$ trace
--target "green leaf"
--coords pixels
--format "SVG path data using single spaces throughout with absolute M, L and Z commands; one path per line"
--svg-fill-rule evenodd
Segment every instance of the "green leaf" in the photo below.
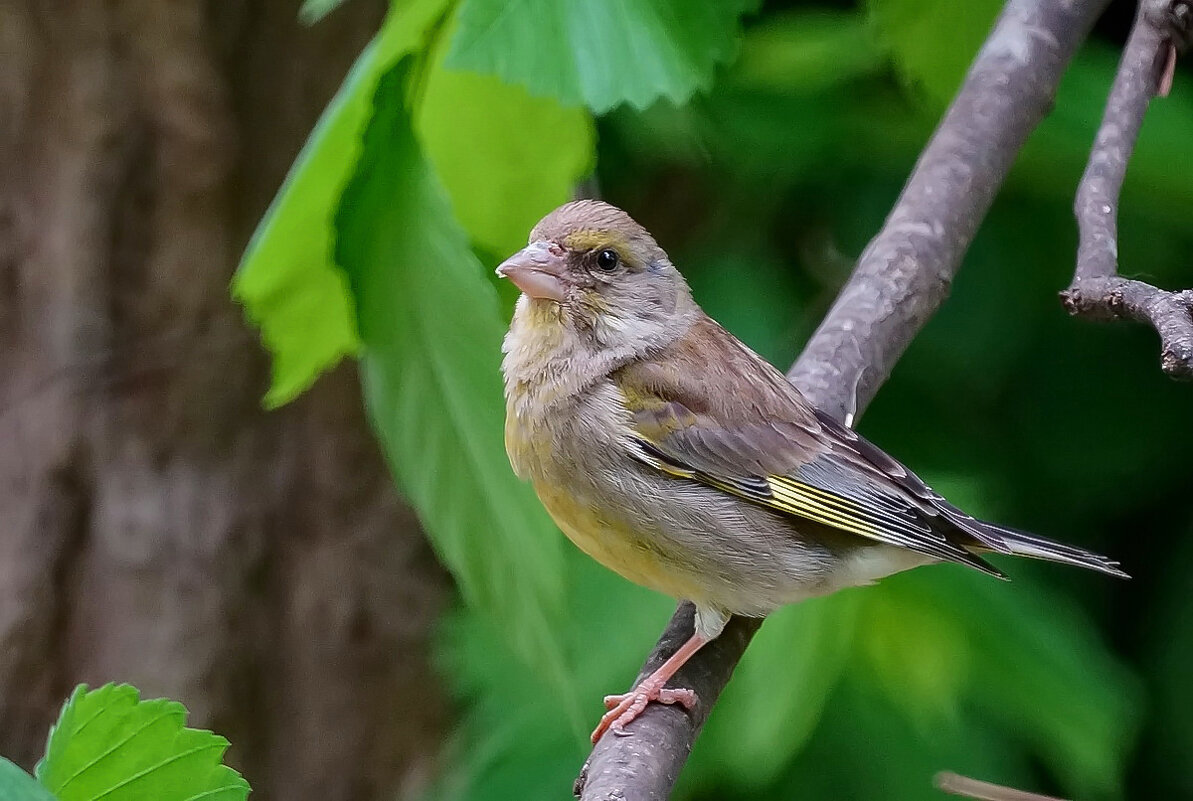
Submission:
M 90 692 L 84 684 L 77 687 L 51 731 L 45 755 L 34 771 L 39 781 L 61 801 L 131 801 L 150 798 L 156 801 L 189 801 L 200 797 L 206 801 L 229 801 L 248 798 L 249 784 L 235 771 L 220 762 L 228 746 L 227 740 L 210 732 L 184 727 L 187 711 L 180 703 L 164 699 L 140 701 L 138 690 L 128 685 L 110 684 Z
M 304 0 L 299 10 L 299 19 L 306 25 L 313 25 L 317 23 L 345 2 L 345 0 Z
M 362 377 L 368 410 L 399 484 L 416 509 L 444 564 L 454 573 L 467 604 L 499 620 L 520 653 L 560 675 L 560 648 L 547 618 L 563 603 L 561 539 L 528 485 L 514 477 L 504 452 L 500 346 L 506 324 L 499 318 L 497 295 L 453 217 L 446 194 L 420 150 L 404 102 L 412 58 L 392 69 L 378 84 L 373 118 L 366 131 L 361 159 L 336 216 L 336 256 L 350 277 L 364 343 Z
M 503 256 L 525 245 L 527 235 L 536 222 L 549 211 L 569 199 L 579 179 L 591 170 L 594 157 L 594 132 L 590 116 L 580 107 L 565 108 L 553 99 L 531 96 L 524 88 L 506 83 L 494 76 L 449 69 L 443 64 L 450 36 L 440 36 L 416 115 L 416 130 L 430 160 L 450 196 L 456 216 L 478 246 Z
M 244 305 L 248 318 L 258 327 L 273 358 L 271 387 L 264 402 L 271 407 L 287 403 L 311 385 L 322 371 L 332 368 L 343 356 L 355 353 L 360 345 L 353 308 L 344 276 L 333 261 L 332 217 L 361 152 L 360 137 L 369 118 L 378 78 L 404 54 L 420 46 L 429 28 L 442 16 L 447 0 L 414 0 L 391 11 L 379 33 L 358 58 L 338 92 L 324 112 L 247 247 L 232 286 L 233 296 Z
M 523 85 L 534 94 L 554 97 L 565 105 L 584 104 L 599 114 L 625 102 L 642 109 L 662 96 L 678 103 L 711 84 L 716 64 L 727 62 L 735 53 L 740 14 L 754 7 L 754 0 L 646 0 L 614 3 L 603 0 L 463 0 L 458 27 L 448 58 L 448 67 L 494 74 L 511 83 Z
M 996 0 L 868 0 L 867 8 L 881 40 L 889 46 L 900 75 L 913 89 L 922 93 L 932 106 L 942 108 L 951 100 L 975 56 L 988 34 L 1003 1 Z
M 54 796 L 18 766 L 6 759 L 0 757 L 0 801 L 55 801 Z

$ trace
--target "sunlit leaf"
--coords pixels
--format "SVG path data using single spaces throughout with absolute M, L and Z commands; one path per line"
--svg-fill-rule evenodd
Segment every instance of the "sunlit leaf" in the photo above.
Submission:
M 213 801 L 243 801 L 249 794 L 249 784 L 235 771 L 220 762 L 229 742 L 211 732 L 184 727 L 187 711 L 180 703 L 164 699 L 141 701 L 137 690 L 131 686 L 110 684 L 92 691 L 80 684 L 66 704 L 49 738 L 45 755 L 35 770 L 38 780 L 61 801 L 135 801 L 143 798 L 158 801 L 190 801 L 197 798 Z
M 371 105 L 378 78 L 404 54 L 419 46 L 428 28 L 442 15 L 447 0 L 417 0 L 400 4 L 389 14 L 380 32 L 358 58 L 333 100 L 327 107 L 249 243 L 233 282 L 233 293 L 259 331 L 273 358 L 271 387 L 266 397 L 266 405 L 277 406 L 294 398 L 343 357 L 357 352 L 359 341 L 353 307 L 343 273 L 334 263 L 332 219 L 341 195 L 361 153 L 360 138 L 371 113 Z
M 561 650 L 547 619 L 559 610 L 563 592 L 560 536 L 529 487 L 513 475 L 504 452 L 500 346 L 506 324 L 499 318 L 496 294 L 452 214 L 446 194 L 417 144 L 406 107 L 408 60 L 391 69 L 377 85 L 374 116 L 366 130 L 360 163 L 344 195 L 336 220 L 336 258 L 348 274 L 357 307 L 364 349 L 361 366 L 367 407 L 399 485 L 414 506 L 443 562 L 453 571 L 468 605 L 498 619 L 522 655 L 557 673 Z
M 740 15 L 754 5 L 753 0 L 648 0 L 612 3 L 605 0 L 511 0 L 463 0 L 457 32 L 446 64 L 453 68 L 494 74 L 511 83 L 523 85 L 533 94 L 553 97 L 566 105 L 584 104 L 599 114 L 625 101 L 641 109 L 663 96 L 679 103 L 711 83 L 715 67 L 735 54 Z
M 524 88 L 507 83 L 494 76 L 446 68 L 443 61 L 450 40 L 447 30 L 439 38 L 425 82 L 416 114 L 416 130 L 428 156 L 451 199 L 455 214 L 477 245 L 502 257 L 523 246 L 531 227 L 547 212 L 570 198 L 578 182 L 592 167 L 595 134 L 588 113 L 579 106 L 565 108 L 551 98 L 530 96 Z

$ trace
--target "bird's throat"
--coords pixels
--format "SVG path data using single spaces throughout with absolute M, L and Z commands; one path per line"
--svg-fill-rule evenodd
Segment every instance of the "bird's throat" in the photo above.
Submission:
M 594 349 L 592 340 L 569 322 L 567 310 L 554 302 L 530 298 L 524 295 L 519 298 L 510 327 L 503 344 L 503 371 L 508 414 L 516 415 L 526 420 L 554 409 L 574 400 L 596 383 L 606 377 L 624 355 L 607 349 Z

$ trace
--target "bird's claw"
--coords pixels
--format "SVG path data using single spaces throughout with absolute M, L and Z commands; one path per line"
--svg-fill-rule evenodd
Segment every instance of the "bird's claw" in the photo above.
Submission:
M 591 739 L 594 745 L 607 730 L 612 730 L 615 735 L 622 736 L 626 735 L 625 726 L 637 718 L 651 701 L 670 705 L 678 704 L 690 710 L 697 704 L 697 697 L 694 690 L 683 688 L 647 687 L 641 686 L 627 693 L 607 696 L 603 700 L 607 711 L 592 734 Z
M 627 699 L 632 699 L 642 696 L 646 698 L 642 705 L 643 709 L 650 700 L 669 705 L 679 703 L 689 710 L 695 705 L 696 696 L 693 690 L 682 688 L 661 688 L 654 696 L 638 690 L 623 694 L 608 695 L 604 697 L 604 705 L 607 710 L 612 710 L 622 703 Z

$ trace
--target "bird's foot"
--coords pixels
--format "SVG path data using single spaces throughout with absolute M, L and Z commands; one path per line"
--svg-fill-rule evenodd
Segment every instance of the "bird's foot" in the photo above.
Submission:
M 626 735 L 625 727 L 641 713 L 651 701 L 667 704 L 679 704 L 690 710 L 696 705 L 697 697 L 693 690 L 684 688 L 664 688 L 661 682 L 652 682 L 649 678 L 628 693 L 605 696 L 604 701 L 607 711 L 590 737 L 594 745 L 608 729 L 618 736 Z

